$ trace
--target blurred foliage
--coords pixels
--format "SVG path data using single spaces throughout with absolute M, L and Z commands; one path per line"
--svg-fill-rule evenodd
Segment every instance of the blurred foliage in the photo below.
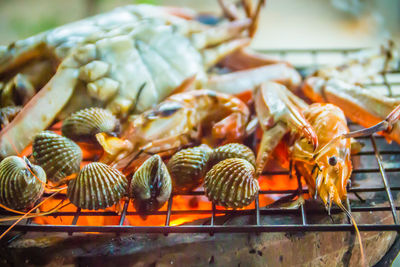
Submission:
M 64 24 L 64 21 L 56 15 L 49 15 L 40 17 L 36 20 L 27 22 L 24 17 L 18 14 L 14 14 L 9 20 L 10 29 L 14 32 L 19 36 L 29 36 L 51 29 Z M 82 0 L 82 6 L 86 11 L 86 17 L 100 12 L 101 8 L 109 0 Z M 147 4 L 158 5 L 162 4 L 163 0 L 132 0 L 131 4 Z M 4 1 L 12 1 L 10 0 L 0 0 L 0 3 Z
M 133 2 L 136 4 L 148 4 L 157 5 L 161 5 L 162 1 L 163 0 L 134 0 Z
M 25 36 L 33 35 L 59 26 L 59 25 L 63 23 L 55 16 L 40 17 L 38 20 L 31 23 L 26 23 L 26 21 L 22 18 L 18 16 L 19 17 L 14 17 L 10 18 L 10 25 L 13 31 L 15 31 L 18 35 Z

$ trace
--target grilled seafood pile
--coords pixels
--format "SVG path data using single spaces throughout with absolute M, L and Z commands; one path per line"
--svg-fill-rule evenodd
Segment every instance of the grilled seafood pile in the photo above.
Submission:
M 399 142 L 397 121 L 400 108 L 391 111 L 400 103 L 385 96 L 374 97 L 359 85 L 370 80 L 383 71 L 394 68 L 397 57 L 393 47 L 353 60 L 344 66 L 319 70 L 305 80 L 301 88 L 307 97 L 318 103 L 308 105 L 294 93 L 299 87 L 302 78 L 289 64 L 271 60 L 245 49 L 254 34 L 262 1 L 254 8 L 244 0 L 246 18 L 241 18 L 221 2 L 226 17 L 217 25 L 206 25 L 196 20 L 197 14 L 181 8 L 169 8 L 140 5 L 121 8 L 20 41 L 3 49 L 0 58 L 0 155 L 3 159 L 0 164 L 0 207 L 26 216 L 44 202 L 43 192 L 65 193 L 70 203 L 81 209 L 106 209 L 119 204 L 122 199 L 132 199 L 135 209 L 144 217 L 162 208 L 174 194 L 185 194 L 202 187 L 206 197 L 216 205 L 236 209 L 251 205 L 260 190 L 259 180 L 265 170 L 266 164 L 274 154 L 283 164 L 290 160 L 298 174 L 304 178 L 311 194 L 322 200 L 328 211 L 334 203 L 347 213 L 343 203 L 347 196 L 346 187 L 352 172 L 351 158 L 353 137 L 381 130 L 390 138 Z M 345 115 L 365 126 L 378 125 L 363 132 L 349 133 Z M 211 71 L 217 63 L 219 67 L 228 68 L 234 72 L 219 74 Z M 250 144 L 258 133 L 262 134 L 261 142 L 249 147 L 242 143 Z M 55 210 L 33 214 L 39 217 Z M 376 110 L 370 109 L 370 103 L 377 103 Z M 28 151 L 32 142 L 32 155 L 22 150 Z
M 250 108 L 233 94 L 249 90 L 265 80 L 275 80 L 290 86 L 299 86 L 300 76 L 289 64 L 273 60 L 245 50 L 255 32 L 262 1 L 253 7 L 249 1 L 243 1 L 246 15 L 228 13 L 226 3 L 221 1 L 225 16 L 218 25 L 206 25 L 196 20 L 197 13 L 186 9 L 139 5 L 125 7 L 52 30 L 1 48 L 0 61 L 0 108 L 1 113 L 0 154 L 4 162 L 18 162 L 23 174 L 16 188 L 7 177 L 2 178 L 4 196 L 25 190 L 24 181 L 31 181 L 37 189 L 31 199 L 18 206 L 9 204 L 5 199 L 0 206 L 9 210 L 29 210 L 45 191 L 59 193 L 67 188 L 67 198 L 77 207 L 85 209 L 103 209 L 118 203 L 123 197 L 132 197 L 137 208 L 145 213 L 159 209 L 171 195 L 173 184 L 175 192 L 192 190 L 202 185 L 206 176 L 208 181 L 214 174 L 208 174 L 215 165 L 223 163 L 225 159 L 240 158 L 248 177 L 242 182 L 234 180 L 231 188 L 207 191 L 207 195 L 227 207 L 243 207 L 253 201 L 258 189 L 254 168 L 254 156 L 252 150 L 240 144 L 230 145 L 214 152 L 213 148 L 227 143 L 240 142 L 252 133 Z M 221 66 L 236 71 L 221 75 L 209 71 L 218 61 Z M 89 159 L 99 162 L 86 163 L 82 161 L 88 155 L 87 147 L 95 148 Z M 61 131 L 51 125 L 62 119 Z M 180 150 L 201 143 L 209 144 L 191 148 Z M 225 199 L 231 189 L 230 197 L 237 195 L 234 199 Z M 173 156 L 167 165 L 164 157 Z M 32 141 L 32 155 L 27 152 Z M 96 154 L 100 147 L 102 155 Z M 26 154 L 30 160 L 21 157 Z
M 286 63 L 275 62 L 261 56 L 247 53 L 243 48 L 248 46 L 256 29 L 260 8 L 264 3 L 260 0 L 257 8 L 249 7 L 249 1 L 243 1 L 247 11 L 247 16 L 229 21 L 223 19 L 221 23 L 211 26 L 196 21 L 197 13 L 183 8 L 170 8 L 145 5 L 136 5 L 124 7 L 80 21 L 60 27 L 0 48 L 0 108 L 22 106 L 22 110 L 15 116 L 16 111 L 1 112 L 7 114 L 2 121 L 3 129 L 0 134 L 0 154 L 1 158 L 16 154 L 10 142 L 19 150 L 23 149 L 32 141 L 34 136 L 51 125 L 56 120 L 63 119 L 72 113 L 85 108 L 94 107 L 104 107 L 119 118 L 125 119 L 132 114 L 139 114 L 157 104 L 171 94 L 189 89 L 207 88 L 222 92 L 239 92 L 251 88 L 264 80 L 276 80 L 291 86 L 297 86 L 301 80 L 299 74 Z M 227 66 L 234 66 L 239 62 L 245 62 L 247 69 L 224 75 L 213 75 L 209 69 L 224 58 Z

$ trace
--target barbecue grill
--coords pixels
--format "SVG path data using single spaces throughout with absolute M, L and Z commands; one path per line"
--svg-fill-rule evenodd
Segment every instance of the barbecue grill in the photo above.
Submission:
M 299 195 L 308 193 L 307 189 L 302 183 L 301 179 L 297 177 L 298 188 L 293 190 L 261 190 L 255 200 L 253 208 L 237 210 L 217 209 L 216 205 L 210 204 L 210 209 L 182 210 L 174 210 L 173 205 L 174 198 L 178 195 L 172 195 L 167 204 L 167 210 L 154 212 L 147 214 L 149 218 L 153 216 L 162 216 L 165 220 L 165 226 L 145 226 L 123 225 L 125 218 L 139 213 L 129 209 L 129 200 L 124 202 L 122 212 L 118 214 L 111 211 L 82 211 L 78 209 L 74 212 L 55 212 L 48 216 L 73 218 L 71 225 L 41 225 L 32 223 L 32 218 L 15 226 L 12 231 L 20 233 L 7 240 L 10 242 L 30 231 L 41 232 L 64 232 L 71 235 L 75 232 L 118 233 L 161 233 L 166 235 L 170 233 L 208 233 L 212 235 L 216 233 L 246 233 L 324 231 L 355 231 L 350 221 L 343 224 L 332 223 L 326 224 L 313 224 L 308 222 L 308 215 L 318 213 L 328 216 L 326 211 L 319 209 L 306 209 L 303 204 L 295 209 L 260 207 L 259 195 Z M 358 164 L 354 164 L 353 177 L 353 186 L 348 186 L 348 195 L 362 199 L 360 194 L 368 192 L 374 192 L 386 200 L 387 205 L 377 206 L 367 201 L 363 205 L 355 204 L 349 199 L 346 204 L 349 212 L 366 212 L 391 211 L 393 219 L 391 224 L 358 224 L 359 231 L 400 231 L 399 217 L 398 212 L 400 208 L 395 205 L 396 194 L 400 189 L 400 182 L 390 179 L 400 174 L 400 147 L 396 144 L 388 144 L 383 137 L 376 135 L 368 136 L 357 139 L 366 145 L 353 159 L 359 159 Z M 347 59 L 350 53 L 355 52 L 360 49 L 317 49 L 305 50 L 294 49 L 290 50 L 264 50 L 259 52 L 292 62 L 303 74 L 308 70 L 325 64 L 340 63 Z M 376 82 L 363 85 L 372 90 L 377 90 L 393 97 L 400 96 L 400 71 L 382 72 Z M 119 216 L 119 224 L 115 225 L 91 226 L 83 226 L 77 225 L 79 216 Z M 301 223 L 295 224 L 264 225 L 260 223 L 260 215 L 286 215 L 288 214 L 297 214 L 301 219 Z M 202 225 L 186 225 L 170 226 L 171 216 L 185 216 L 194 214 L 209 215 L 209 219 Z M 254 224 L 248 225 L 232 225 L 216 224 L 217 215 L 230 215 L 234 216 L 247 215 L 254 216 Z M 265 176 L 277 175 L 284 176 L 297 176 L 295 172 L 278 170 L 264 173 Z M 372 177 L 376 182 L 381 181 L 381 185 L 365 186 L 360 178 L 365 176 Z M 204 191 L 195 191 L 184 195 L 190 196 L 199 196 L 204 195 Z M 350 130 L 357 130 L 359 126 L 349 122 Z M 6 211 L 0 210 L 0 216 L 13 215 Z M 1 224 L 0 230 L 4 231 L 11 225 Z M 333 207 L 331 213 L 342 213 L 338 208 Z M 367 158 L 368 166 L 361 163 Z M 58 195 L 57 198 L 65 198 L 65 195 Z

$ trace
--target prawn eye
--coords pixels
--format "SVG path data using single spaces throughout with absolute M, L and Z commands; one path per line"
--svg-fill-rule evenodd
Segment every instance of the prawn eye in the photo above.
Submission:
M 334 166 L 337 164 L 337 158 L 334 156 L 330 157 L 329 157 L 328 161 L 329 165 Z

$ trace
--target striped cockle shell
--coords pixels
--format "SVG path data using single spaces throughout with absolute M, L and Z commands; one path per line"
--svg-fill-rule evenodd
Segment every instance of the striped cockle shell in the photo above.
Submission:
M 95 140 L 95 134 L 104 132 L 111 135 L 115 135 L 119 133 L 120 129 L 120 121 L 108 110 L 96 107 L 81 110 L 72 114 L 63 121 L 62 128 L 62 134 L 65 136 L 74 140 Z
M 80 166 L 82 159 L 82 152 L 79 146 L 69 139 L 50 131 L 44 131 L 35 136 L 33 143 L 33 155 L 36 161 L 46 172 L 49 181 L 58 183 L 64 178 L 72 174 L 79 172 Z
M 233 158 L 224 160 L 213 166 L 211 170 L 207 172 L 204 185 L 205 193 L 209 200 L 221 206 L 235 208 L 241 208 L 250 204 L 254 199 L 259 190 L 259 186 L 258 182 L 255 178 L 255 170 L 253 165 L 246 160 L 237 158 Z
M 230 143 L 219 147 L 215 149 L 210 157 L 209 164 L 208 163 L 209 168 L 210 168 L 219 162 L 226 159 L 231 158 L 241 158 L 246 160 L 254 166 L 255 166 L 255 156 L 252 150 L 248 147 L 242 144 L 236 143 Z
M 79 208 L 93 210 L 104 209 L 117 203 L 126 193 L 128 183 L 126 177 L 119 171 L 103 163 L 97 162 L 92 162 L 82 168 L 77 177 L 77 178 L 69 182 L 67 192 L 67 196 L 72 203 Z
M 36 201 L 40 198 L 43 193 L 46 181 L 46 174 L 41 167 L 30 163 L 26 157 L 22 158 L 15 156 L 9 156 L 0 163 L 0 203 L 9 208 L 17 210 L 23 210 L 32 207 Z
M 132 178 L 129 190 L 129 194 L 134 200 L 134 205 L 137 211 L 141 213 L 145 213 L 155 211 L 162 207 L 170 197 L 172 189 L 171 178 L 166 166 L 159 155 L 153 155 L 144 162 L 134 174 Z
M 173 192 L 178 193 L 186 193 L 192 191 L 203 183 L 206 170 L 206 165 L 213 150 L 208 146 L 203 144 L 201 146 L 184 149 L 174 154 L 168 162 L 167 167 L 171 176 Z

